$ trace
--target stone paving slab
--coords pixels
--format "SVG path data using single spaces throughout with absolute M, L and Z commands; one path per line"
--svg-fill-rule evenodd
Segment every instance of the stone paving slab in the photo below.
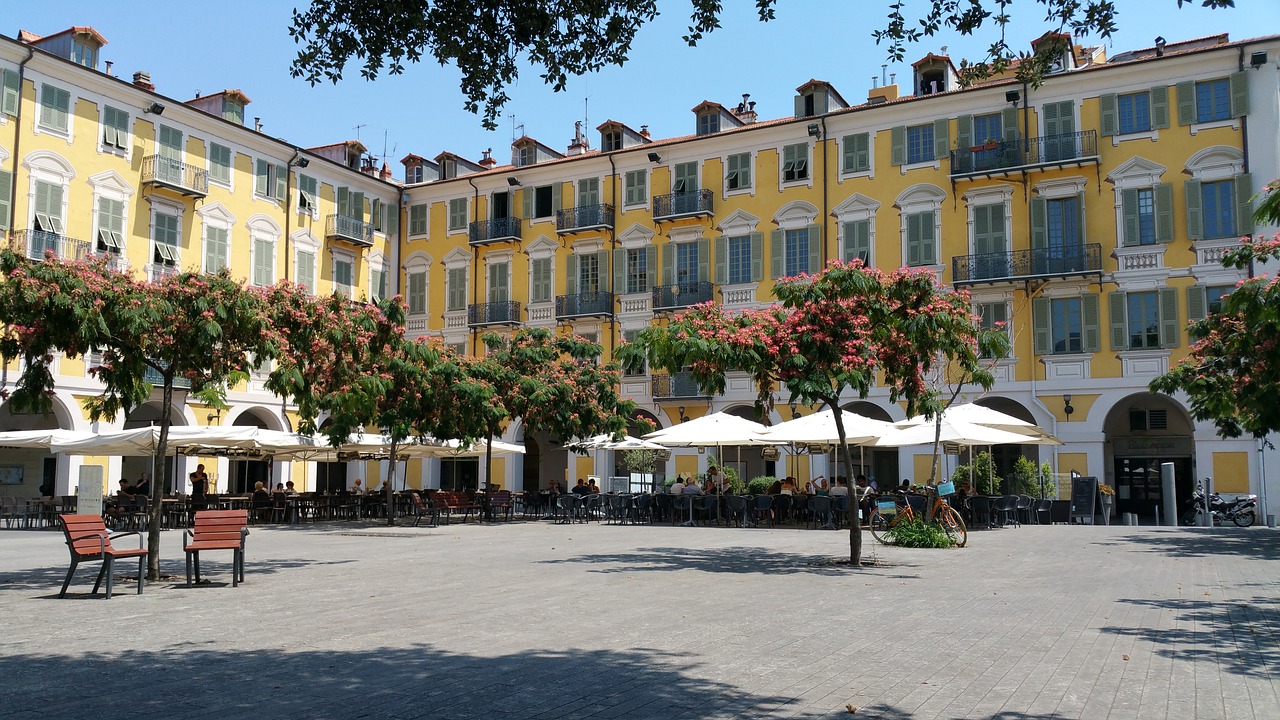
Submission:
M 60 532 L 0 530 L 0 718 L 603 718 L 1280 718 L 1279 534 L 1271 530 L 1037 526 L 972 533 L 968 549 L 940 551 L 867 547 L 882 566 L 852 569 L 821 562 L 847 552 L 846 533 L 803 530 L 590 526 L 523 523 L 415 528 L 336 523 L 300 527 L 254 528 L 248 542 L 246 583 L 230 588 L 230 553 L 207 553 L 202 563 L 212 584 L 185 589 L 180 533 L 164 533 L 161 570 L 176 577 L 135 596 L 131 582 L 121 582 L 111 602 L 88 596 L 96 566 L 82 566 L 68 599 L 55 598 L 68 562 Z

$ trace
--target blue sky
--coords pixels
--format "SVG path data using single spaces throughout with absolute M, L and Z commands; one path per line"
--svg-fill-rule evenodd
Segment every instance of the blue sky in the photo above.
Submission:
M 241 88 L 253 101 L 245 114 L 262 118 L 264 132 L 302 146 L 321 145 L 358 136 L 379 156 L 387 154 L 398 177 L 401 169 L 395 161 L 410 151 L 430 158 L 445 149 L 476 160 L 490 146 L 500 161 L 508 161 L 513 116 L 527 134 L 562 152 L 573 136 L 574 121 L 585 119 L 593 147 L 599 140 L 593 128 L 608 118 L 621 121 L 636 129 L 647 123 L 655 139 L 693 132 L 692 108 L 706 98 L 733 106 L 750 92 L 762 120 L 791 114 L 794 89 L 812 77 L 831 81 L 851 103 L 862 99 L 887 59 L 869 35 L 887 11 L 889 0 L 779 0 L 778 20 L 762 25 L 748 0 L 727 0 L 721 27 L 692 49 L 681 42 L 689 12 L 688 0 L 660 0 L 661 17 L 640 31 L 627 65 L 570 81 L 566 93 L 553 93 L 533 68 L 523 72 L 497 132 L 485 132 L 478 117 L 463 110 L 457 70 L 430 62 L 409 66 L 403 75 L 367 82 L 351 67 L 340 84 L 312 86 L 289 77 L 288 67 L 297 50 L 287 31 L 294 2 L 277 0 L 230 0 L 205 3 L 165 3 L 161 13 L 155 3 L 132 0 L 31 3 L 9 0 L 0 7 L 0 32 L 13 38 L 20 28 L 45 35 L 73 25 L 92 25 L 109 40 L 101 59 L 114 61 L 114 73 L 129 78 L 135 70 L 148 70 L 160 93 L 182 100 L 228 88 Z M 1280 1 L 1238 0 L 1235 9 L 1178 8 L 1175 0 L 1117 0 L 1120 30 L 1110 43 L 1109 54 L 1150 45 L 1157 34 L 1171 41 L 1227 31 L 1235 39 L 1280 33 Z M 909 49 L 906 63 L 887 68 L 901 80 L 909 75 L 910 61 L 946 46 L 953 59 L 979 57 L 993 36 L 973 38 L 935 36 Z M 1040 5 L 1021 0 L 1009 37 L 1016 48 L 1046 30 Z M 923 7 L 923 0 L 908 0 L 908 7 Z

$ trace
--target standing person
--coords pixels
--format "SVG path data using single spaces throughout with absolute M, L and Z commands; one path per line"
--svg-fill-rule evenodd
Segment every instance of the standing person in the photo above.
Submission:
M 202 499 L 209 493 L 209 479 L 206 473 L 204 464 L 198 464 L 196 470 L 188 475 L 191 486 L 190 492 L 193 499 L 198 498 Z

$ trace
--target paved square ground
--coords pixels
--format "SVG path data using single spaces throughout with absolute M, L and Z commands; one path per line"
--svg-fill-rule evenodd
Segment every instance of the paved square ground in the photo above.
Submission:
M 0 531 L 0 718 L 842 718 L 1280 718 L 1279 532 L 1267 530 L 1036 526 L 972 533 L 966 550 L 935 551 L 867 547 L 884 566 L 854 570 L 820 562 L 848 552 L 846 532 L 515 523 L 414 529 L 342 524 L 252 530 L 245 584 L 231 588 L 229 553 L 210 553 L 203 564 L 214 583 L 188 590 L 176 579 L 149 586 L 140 598 L 123 582 L 110 602 L 88 596 L 96 566 L 82 567 L 67 600 L 55 597 L 68 562 L 60 532 Z M 181 536 L 164 533 L 163 572 L 182 576 Z

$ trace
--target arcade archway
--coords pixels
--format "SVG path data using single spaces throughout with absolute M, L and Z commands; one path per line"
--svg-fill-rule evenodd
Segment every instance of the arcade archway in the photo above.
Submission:
M 1186 410 L 1169 396 L 1147 393 L 1136 393 L 1115 404 L 1107 414 L 1104 423 L 1106 461 L 1113 474 L 1109 479 L 1116 491 L 1116 513 L 1136 513 L 1140 518 L 1154 520 L 1158 512 L 1163 513 L 1164 495 L 1161 480 L 1162 463 L 1174 463 L 1176 507 L 1181 507 L 1194 489 L 1195 479 L 1193 424 Z

